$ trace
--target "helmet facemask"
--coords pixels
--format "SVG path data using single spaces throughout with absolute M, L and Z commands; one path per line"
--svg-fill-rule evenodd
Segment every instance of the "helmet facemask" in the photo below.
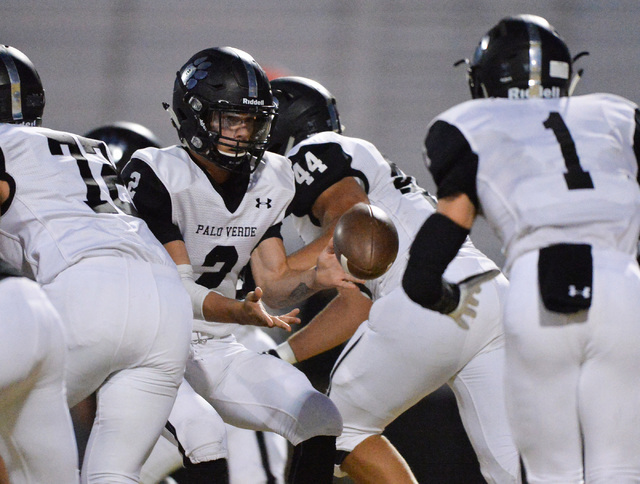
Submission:
M 229 108 L 225 109 L 210 109 L 208 120 L 208 140 L 210 145 L 208 159 L 230 171 L 237 172 L 253 172 L 257 167 L 266 149 L 272 122 L 275 114 L 273 109 L 267 109 L 248 112 L 246 110 Z M 211 159 L 212 153 L 215 159 Z

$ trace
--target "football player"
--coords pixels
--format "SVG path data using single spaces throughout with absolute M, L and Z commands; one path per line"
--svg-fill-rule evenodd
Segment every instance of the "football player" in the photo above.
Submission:
M 2 310 L 2 322 L 0 326 L 0 455 L 5 464 L 0 466 L 0 483 L 8 476 L 11 482 L 15 484 L 34 482 L 58 482 L 64 484 L 75 484 L 79 482 L 78 459 L 74 434 L 66 398 L 66 391 L 63 377 L 65 354 L 65 343 L 62 325 L 58 314 L 36 282 L 29 280 L 0 259 L 0 306 Z M 0 162 L 0 202 L 3 203 L 12 196 L 9 184 L 4 177 L 4 168 Z
M 425 141 L 426 162 L 438 187 L 438 209 L 422 226 L 411 249 L 403 285 L 412 301 L 446 314 L 460 304 L 459 290 L 445 270 L 480 212 L 493 224 L 502 242 L 506 269 L 511 281 L 505 304 L 506 386 L 507 408 L 513 433 L 530 483 L 640 482 L 640 381 L 636 370 L 640 367 L 640 273 L 635 257 L 640 224 L 639 164 L 640 160 L 640 112 L 636 104 L 612 94 L 571 95 L 575 82 L 573 60 L 565 42 L 547 20 L 538 16 L 522 15 L 503 18 L 482 38 L 467 69 L 472 100 L 445 111 L 430 123 Z
M 119 181 L 105 144 L 73 134 L 40 127 L 45 101 L 41 80 L 31 61 L 15 47 L 0 46 L 0 157 L 12 195 L 3 203 L 0 224 L 0 253 L 14 267 L 26 267 L 43 289 L 63 321 L 67 341 L 66 376 L 68 405 L 72 407 L 97 390 L 97 412 L 81 472 L 83 482 L 136 482 L 141 467 L 166 422 L 185 369 L 191 329 L 191 304 L 173 262 L 142 220 L 134 215 L 130 197 Z
M 339 217 L 358 201 L 378 206 L 391 216 L 398 231 L 399 247 L 397 259 L 386 274 L 365 284 L 364 291 L 341 289 L 339 295 L 305 327 L 279 346 L 277 351 L 287 362 L 301 361 L 350 339 L 333 368 L 329 394 L 343 416 L 344 430 L 336 443 L 341 455 L 340 469 L 357 482 L 417 482 L 405 461 L 382 433 L 391 422 L 424 397 L 445 384 L 449 384 L 455 394 L 463 424 L 479 459 L 482 473 L 489 482 L 506 483 L 519 481 L 519 460 L 509 431 L 503 399 L 503 338 L 501 326 L 501 311 L 507 280 L 501 275 L 488 283 L 477 297 L 476 311 L 458 315 L 457 322 L 413 303 L 402 290 L 401 281 L 412 241 L 424 220 L 435 212 L 435 201 L 429 194 L 380 153 L 372 143 L 343 135 L 335 99 L 327 89 L 315 81 L 299 77 L 282 77 L 271 82 L 280 107 L 269 148 L 289 157 L 296 175 L 296 195 L 290 207 L 298 232 L 308 245 L 289 257 L 296 268 L 310 266 L 316 253 L 328 240 Z M 496 265 L 466 240 L 450 269 L 449 277 L 459 280 L 484 271 L 499 272 Z
M 229 47 L 216 47 L 197 52 L 178 72 L 175 81 L 172 106 L 166 105 L 182 144 L 162 149 L 149 148 L 137 151 L 123 170 L 123 175 L 138 210 L 175 261 L 191 296 L 194 314 L 192 356 L 188 363 L 185 378 L 197 393 L 206 399 L 228 423 L 253 430 L 275 431 L 295 445 L 289 483 L 331 483 L 336 436 L 342 431 L 342 419 L 331 400 L 316 390 L 303 373 L 277 358 L 249 350 L 235 340 L 236 325 L 276 326 L 290 330 L 290 324 L 299 322 L 297 309 L 275 317 L 266 311 L 262 301 L 272 308 L 290 307 L 321 289 L 332 287 L 353 287 L 358 280 L 344 273 L 328 244 L 310 270 L 294 270 L 288 266 L 279 228 L 295 190 L 294 175 L 286 158 L 265 151 L 272 120 L 276 111 L 269 82 L 263 70 L 248 53 Z M 257 287 L 242 300 L 235 299 L 237 275 L 250 262 Z M 198 423 L 181 416 L 180 396 L 170 419 L 197 427 Z
M 238 484 L 249 482 L 257 484 L 263 483 L 282 484 L 284 480 L 288 449 L 287 441 L 279 435 L 271 432 L 252 431 L 226 424 L 228 459 L 227 457 L 229 483 Z M 173 472 L 182 468 L 185 461 L 189 463 L 180 472 L 180 477 L 191 484 L 195 484 L 200 475 L 209 481 L 216 477 L 220 483 L 220 475 L 216 476 L 214 471 L 209 477 L 201 468 L 207 467 L 205 458 L 193 446 L 198 447 L 193 438 L 178 442 L 173 436 L 164 434 L 168 439 L 161 438 L 142 468 L 140 480 L 141 484 L 154 484 Z M 84 135 L 87 137 L 104 141 L 110 150 L 119 172 L 136 150 L 148 147 L 161 148 L 161 143 L 158 137 L 146 127 L 132 122 L 120 121 L 95 128 Z M 257 326 L 245 325 L 238 325 L 233 332 L 237 340 L 246 347 L 257 352 L 268 351 L 276 346 L 275 341 Z M 192 430 L 199 430 L 203 441 L 201 445 L 206 446 L 208 426 L 203 423 L 210 419 L 219 419 L 211 414 L 215 410 L 208 404 L 197 404 L 202 398 L 192 394 L 195 401 L 189 412 L 190 420 L 199 422 Z M 214 434 L 209 438 L 218 439 L 220 435 Z

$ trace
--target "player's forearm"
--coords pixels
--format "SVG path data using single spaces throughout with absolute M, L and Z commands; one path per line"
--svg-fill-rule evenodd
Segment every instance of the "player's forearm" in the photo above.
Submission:
M 206 297 L 203 304 L 203 311 L 204 319 L 209 322 L 251 324 L 243 320 L 242 302 L 224 296 L 215 292 L 209 292 Z
M 288 341 L 297 361 L 302 361 L 332 349 L 348 340 L 354 333 L 361 323 L 367 319 L 371 305 L 371 301 L 356 290 L 342 290 L 337 296 L 303 328 L 290 337 Z
M 268 306 L 277 309 L 293 306 L 302 301 L 305 300 L 322 288 L 317 285 L 316 280 L 316 272 L 313 268 L 305 271 L 291 270 L 277 277 L 270 277 L 261 283 L 256 284 L 264 290 L 263 300 Z
M 323 235 L 309 244 L 300 249 L 287 257 L 287 263 L 292 269 L 299 270 L 306 270 L 315 266 L 317 262 L 317 258 L 326 246 L 330 238 L 330 235 Z

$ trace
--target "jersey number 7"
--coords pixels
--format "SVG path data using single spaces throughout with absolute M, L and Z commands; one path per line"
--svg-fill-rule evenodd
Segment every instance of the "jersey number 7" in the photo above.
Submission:
M 61 146 L 67 146 L 70 154 L 76 161 L 81 176 L 87 188 L 85 203 L 96 213 L 118 213 L 118 209 L 129 215 L 136 215 L 132 204 L 119 198 L 118 185 L 124 191 L 126 190 L 115 169 L 109 162 L 106 152 L 106 146 L 103 142 L 80 137 L 77 139 L 69 135 L 57 134 L 47 136 L 49 149 L 52 155 L 65 155 Z M 90 164 L 100 164 L 100 177 L 109 194 L 109 200 L 103 200 L 101 194 L 101 185 L 91 171 Z M 81 144 L 85 154 L 90 155 L 90 159 L 83 154 L 80 146 Z

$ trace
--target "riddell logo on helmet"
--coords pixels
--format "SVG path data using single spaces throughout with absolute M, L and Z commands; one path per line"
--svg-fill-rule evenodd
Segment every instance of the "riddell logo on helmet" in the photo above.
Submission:
M 561 91 L 559 87 L 555 86 L 549 88 L 542 88 L 540 96 L 530 96 L 530 88 L 526 89 L 523 89 L 516 87 L 509 88 L 507 92 L 508 96 L 507 95 L 508 99 L 527 99 L 530 97 L 536 97 L 548 99 L 551 98 L 557 98 L 561 97 Z
M 256 105 L 264 105 L 265 103 L 265 101 L 264 100 L 252 99 L 243 98 L 243 104 Z

